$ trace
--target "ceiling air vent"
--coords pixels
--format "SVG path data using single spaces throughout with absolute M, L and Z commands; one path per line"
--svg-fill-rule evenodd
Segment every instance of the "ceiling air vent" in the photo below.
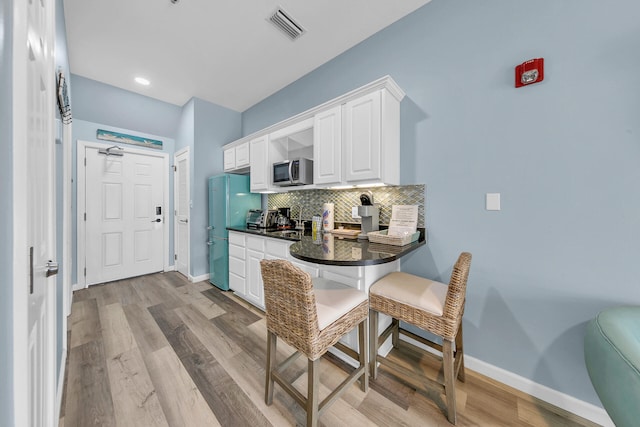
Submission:
M 269 18 L 269 20 L 292 40 L 295 40 L 305 33 L 306 31 L 303 27 L 292 19 L 289 14 L 282 9 L 283 8 L 278 7 Z

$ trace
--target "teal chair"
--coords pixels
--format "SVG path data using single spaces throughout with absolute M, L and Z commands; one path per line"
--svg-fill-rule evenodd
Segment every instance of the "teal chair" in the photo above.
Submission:
M 617 427 L 638 426 L 640 422 L 640 307 L 617 307 L 602 311 L 588 323 L 585 337 L 584 348 L 586 366 L 592 383 L 605 409 Z

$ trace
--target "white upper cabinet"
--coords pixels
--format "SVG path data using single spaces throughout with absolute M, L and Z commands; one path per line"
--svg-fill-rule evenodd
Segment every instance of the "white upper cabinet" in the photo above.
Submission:
M 337 106 L 326 111 L 321 112 L 315 115 L 313 129 L 314 184 L 319 185 L 340 184 L 342 180 L 342 106 Z
M 297 189 L 377 184 L 400 185 L 400 102 L 405 94 L 390 76 L 386 76 L 283 121 L 224 146 L 224 171 L 229 172 L 251 172 L 251 192 L 291 191 Z M 273 163 L 297 158 L 310 158 L 313 162 L 313 185 L 286 187 L 274 186 L 271 181 Z
M 249 146 L 249 142 L 243 142 L 243 143 L 224 149 L 223 155 L 224 171 L 227 172 L 245 172 L 249 170 L 250 163 Z
M 345 103 L 343 107 L 344 114 L 343 131 L 343 151 L 345 166 L 345 173 L 344 180 L 347 184 L 362 185 L 380 183 L 391 185 L 399 185 L 400 153 L 399 101 L 389 94 L 387 90 L 383 89 Z
M 250 155 L 250 192 L 263 192 L 269 190 L 271 178 L 270 169 L 268 163 L 268 147 L 269 135 L 265 135 L 249 141 Z

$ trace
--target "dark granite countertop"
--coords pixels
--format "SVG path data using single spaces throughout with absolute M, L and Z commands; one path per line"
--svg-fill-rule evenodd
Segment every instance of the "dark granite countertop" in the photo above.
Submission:
M 318 239 L 314 240 L 310 231 L 294 233 L 283 233 L 279 230 L 249 229 L 245 227 L 230 227 L 226 229 L 266 237 L 282 239 L 296 242 L 290 248 L 290 254 L 298 259 L 313 263 L 344 266 L 362 266 L 386 263 L 399 259 L 427 243 L 422 232 L 419 241 L 403 246 L 396 246 L 377 243 L 371 243 L 367 240 L 360 240 L 348 238 L 343 238 L 330 234 L 318 233 Z

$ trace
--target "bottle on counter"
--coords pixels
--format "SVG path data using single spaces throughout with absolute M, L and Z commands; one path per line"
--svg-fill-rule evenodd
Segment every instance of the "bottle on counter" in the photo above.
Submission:
M 334 229 L 334 203 L 323 203 L 322 226 L 323 231 L 330 231 Z
M 312 238 L 314 242 L 321 242 L 321 239 L 317 238 L 321 235 L 320 234 L 322 226 L 322 217 L 318 215 L 314 215 L 312 218 Z

